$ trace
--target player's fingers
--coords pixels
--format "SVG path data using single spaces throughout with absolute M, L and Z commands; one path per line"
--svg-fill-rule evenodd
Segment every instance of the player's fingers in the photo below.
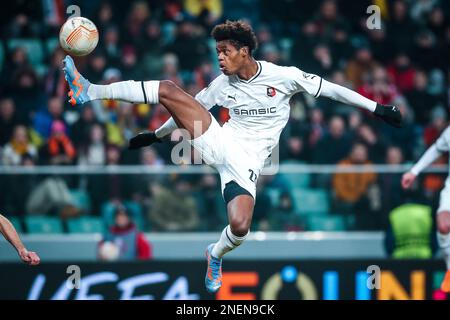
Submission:
M 36 265 L 39 264 L 40 260 L 39 256 L 34 252 L 32 252 L 30 253 L 31 263 L 32 265 Z

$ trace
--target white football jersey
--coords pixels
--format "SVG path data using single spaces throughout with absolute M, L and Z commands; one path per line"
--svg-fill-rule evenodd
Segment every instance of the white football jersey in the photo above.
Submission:
M 223 128 L 228 136 L 241 145 L 251 154 L 263 162 L 272 152 L 273 148 L 277 145 L 281 133 L 288 121 L 290 113 L 289 99 L 296 93 L 303 92 L 318 97 L 321 91 L 322 78 L 316 75 L 306 73 L 295 67 L 283 67 L 264 61 L 257 61 L 258 67 L 257 73 L 250 80 L 242 80 L 237 75 L 227 76 L 223 74 L 212 81 L 210 85 L 197 94 L 195 98 L 200 103 L 208 110 L 216 105 L 229 109 L 230 120 L 224 124 Z
M 437 140 L 436 143 L 436 147 L 439 152 L 445 153 L 450 151 L 450 126 L 445 129 Z

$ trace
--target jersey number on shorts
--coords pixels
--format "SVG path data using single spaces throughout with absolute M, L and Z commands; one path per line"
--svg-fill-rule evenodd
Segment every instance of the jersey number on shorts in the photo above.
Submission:
M 255 173 L 254 172 L 252 169 L 249 169 L 250 174 L 250 178 L 249 176 L 250 181 L 255 182 L 256 182 L 257 178 L 257 174 Z

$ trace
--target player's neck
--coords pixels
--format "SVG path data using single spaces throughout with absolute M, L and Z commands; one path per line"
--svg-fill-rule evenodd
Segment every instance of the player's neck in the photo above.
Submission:
M 258 65 L 255 59 L 253 58 L 251 58 L 241 69 L 237 74 L 238 77 L 243 80 L 248 80 L 250 79 L 257 73 L 258 69 Z

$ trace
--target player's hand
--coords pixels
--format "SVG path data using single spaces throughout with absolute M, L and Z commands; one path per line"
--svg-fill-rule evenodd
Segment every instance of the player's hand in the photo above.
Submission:
M 22 261 L 30 265 L 38 265 L 40 262 L 40 258 L 37 254 L 36 252 L 30 251 L 24 248 L 25 249 L 20 250 L 18 253 Z
M 153 132 L 143 132 L 130 139 L 128 149 L 131 150 L 140 148 L 148 146 L 156 142 L 161 142 L 161 139 L 157 138 L 155 133 Z
M 402 177 L 402 179 L 401 183 L 403 188 L 405 189 L 409 189 L 415 180 L 417 176 L 410 172 L 406 172 Z
M 398 107 L 390 105 L 385 105 L 377 104 L 374 114 L 378 117 L 382 119 L 387 123 L 397 128 L 401 128 L 402 126 L 402 115 Z

